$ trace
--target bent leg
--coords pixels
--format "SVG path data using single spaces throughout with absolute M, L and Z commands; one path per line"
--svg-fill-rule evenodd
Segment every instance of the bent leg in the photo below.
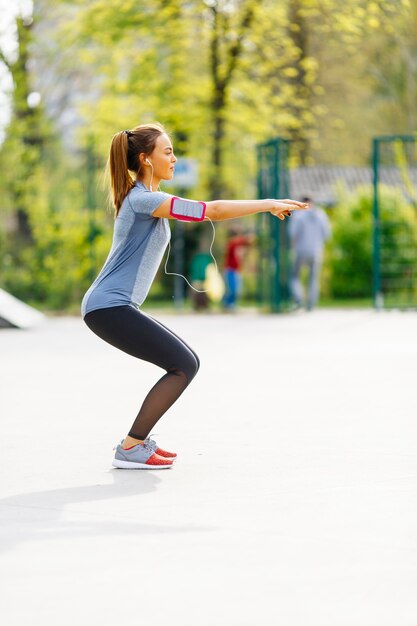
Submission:
M 157 422 L 183 392 L 198 371 L 199 362 L 194 352 L 178 337 L 155 320 L 142 313 L 132 306 L 123 306 L 93 311 L 85 316 L 85 321 L 91 330 L 105 341 L 131 355 L 159 366 L 167 372 L 148 393 L 130 430 L 129 435 L 137 439 L 145 439 Z
M 157 320 L 148 314 L 146 313 L 142 313 L 142 315 L 145 315 L 151 319 L 156 323 L 174 336 L 190 350 L 194 356 L 197 362 L 198 367 L 197 372 L 200 366 L 200 360 L 198 356 L 194 350 L 181 338 L 173 331 L 167 327 L 158 320 Z

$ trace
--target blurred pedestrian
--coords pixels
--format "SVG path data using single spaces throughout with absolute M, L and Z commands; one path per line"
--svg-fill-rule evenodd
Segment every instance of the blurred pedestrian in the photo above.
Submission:
M 158 469 L 171 467 L 177 454 L 161 449 L 149 435 L 154 426 L 185 390 L 199 369 L 199 359 L 196 353 L 178 336 L 158 321 L 140 310 L 154 279 L 170 238 L 168 218 L 201 221 L 208 219 L 216 221 L 242 217 L 266 211 L 282 220 L 294 210 L 308 208 L 302 203 L 290 200 L 265 200 L 243 201 L 216 200 L 205 203 L 175 197 L 158 190 L 160 181 L 173 179 L 176 159 L 170 137 L 160 124 L 146 124 L 114 134 L 111 145 L 109 159 L 113 205 L 115 210 L 115 220 L 112 246 L 103 267 L 82 299 L 81 312 L 86 325 L 100 338 L 126 353 L 162 368 L 166 372 L 148 393 L 127 435 L 116 448 L 113 464 L 116 468 L 139 469 Z M 125 389 L 119 387 L 114 393 L 126 393 Z
M 226 310 L 235 310 L 241 292 L 242 286 L 242 275 L 241 273 L 243 260 L 244 250 L 254 243 L 255 239 L 255 235 L 242 235 L 239 228 L 235 227 L 229 230 L 225 253 L 224 274 L 226 291 L 223 300 L 223 305 Z
M 291 277 L 291 288 L 292 296 L 297 307 L 304 305 L 310 312 L 318 302 L 320 286 L 320 273 L 322 264 L 324 245 L 331 234 L 330 222 L 325 211 L 314 203 L 311 198 L 306 196 L 301 201 L 309 204 L 310 210 L 306 212 L 297 212 L 292 215 L 289 225 L 289 233 L 293 255 Z M 307 297 L 305 302 L 304 290 L 301 279 L 302 268 L 307 268 L 308 276 L 307 283 Z

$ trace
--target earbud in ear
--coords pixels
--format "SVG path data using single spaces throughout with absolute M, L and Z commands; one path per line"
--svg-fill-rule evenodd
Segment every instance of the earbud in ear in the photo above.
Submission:
M 145 159 L 145 163 L 146 161 L 150 166 L 151 164 L 150 162 L 149 159 Z

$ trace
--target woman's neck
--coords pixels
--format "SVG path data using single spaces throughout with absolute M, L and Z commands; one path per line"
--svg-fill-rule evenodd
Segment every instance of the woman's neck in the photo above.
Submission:
M 144 185 L 148 190 L 153 191 L 157 190 L 159 186 L 160 182 L 160 179 L 158 179 L 154 176 L 152 177 L 151 173 L 147 174 L 142 178 L 137 178 L 136 181 Z M 152 190 L 151 187 L 151 182 L 152 184 Z

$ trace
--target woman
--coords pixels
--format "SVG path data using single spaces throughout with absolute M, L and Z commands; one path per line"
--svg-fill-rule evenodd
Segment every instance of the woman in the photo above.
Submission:
M 161 449 L 149 436 L 154 425 L 184 391 L 199 369 L 199 357 L 185 342 L 162 324 L 140 310 L 153 281 L 170 237 L 168 218 L 172 218 L 171 195 L 157 190 L 160 180 L 172 180 L 176 159 L 170 138 L 161 124 L 138 125 L 131 131 L 121 131 L 113 137 L 109 158 L 113 204 L 115 209 L 115 225 L 111 249 L 102 269 L 84 296 L 81 307 L 82 316 L 88 327 L 103 340 L 129 354 L 163 368 L 166 372 L 147 395 L 125 439 L 117 446 L 113 464 L 116 468 L 147 469 L 161 469 L 171 467 L 177 454 Z M 288 200 L 228 201 L 219 200 L 206 203 L 206 217 L 218 221 L 269 211 L 282 220 L 293 209 L 306 208 L 306 204 Z

